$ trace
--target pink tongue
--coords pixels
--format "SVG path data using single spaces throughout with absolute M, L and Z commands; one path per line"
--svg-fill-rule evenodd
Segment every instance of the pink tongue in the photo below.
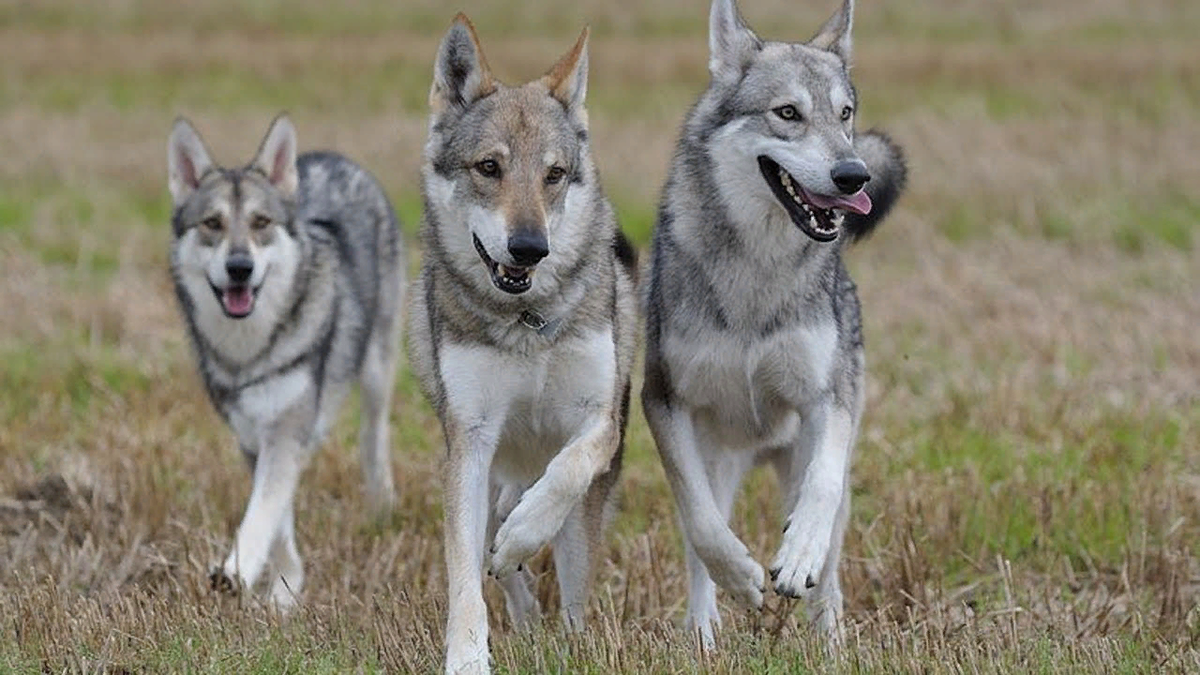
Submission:
M 233 315 L 243 315 L 248 313 L 251 309 L 253 301 L 253 296 L 248 288 L 231 288 L 225 290 L 223 294 L 223 300 L 226 311 Z
M 823 209 L 837 208 L 863 215 L 869 214 L 873 204 L 865 191 L 861 190 L 854 194 L 847 196 L 828 196 L 815 194 L 805 191 L 805 195 L 812 204 Z

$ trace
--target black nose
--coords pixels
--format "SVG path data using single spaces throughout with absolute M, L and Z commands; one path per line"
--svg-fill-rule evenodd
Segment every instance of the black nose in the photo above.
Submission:
M 250 277 L 254 267 L 254 261 L 248 254 L 240 253 L 230 255 L 227 259 L 225 264 L 227 273 L 231 280 L 236 283 L 245 283 Z
M 549 253 L 548 243 L 546 237 L 539 233 L 522 230 L 512 235 L 508 242 L 508 250 L 516 266 L 529 267 L 535 265 Z
M 870 175 L 864 163 L 860 159 L 842 161 L 835 165 L 831 171 L 832 181 L 843 194 L 853 194 L 859 191 L 865 183 L 870 180 Z

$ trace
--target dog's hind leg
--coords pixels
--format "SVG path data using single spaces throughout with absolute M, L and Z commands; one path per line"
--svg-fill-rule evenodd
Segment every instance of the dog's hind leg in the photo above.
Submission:
M 523 568 L 515 572 L 496 579 L 504 592 L 506 611 L 513 627 L 519 630 L 526 630 L 532 627 L 541 616 L 541 608 L 537 598 L 532 591 L 533 577 L 528 568 Z M 494 489 L 492 516 L 489 523 L 487 541 L 493 540 L 500 522 L 510 514 L 520 497 L 520 488 L 512 484 Z
M 398 324 L 396 320 L 396 328 L 389 330 L 377 329 L 377 334 L 368 345 L 362 366 L 361 381 L 363 412 L 360 434 L 360 461 L 369 504 L 374 513 L 384 513 L 394 507 L 395 491 L 391 465 L 389 419 L 396 367 Z
M 715 646 L 714 635 L 721 623 L 716 597 L 716 586 L 690 541 L 685 537 L 686 564 L 689 577 L 688 605 L 685 624 L 688 629 L 697 632 L 705 649 L 711 649 Z M 754 454 L 750 452 L 734 452 L 714 450 L 705 468 L 714 501 L 727 524 L 731 516 L 737 491 L 747 470 L 753 465 Z
M 604 556 L 604 530 L 615 506 L 614 489 L 619 476 L 623 452 L 623 441 L 606 472 L 596 479 L 588 490 L 582 502 L 573 510 L 552 542 L 552 548 L 561 601 L 561 615 L 563 623 L 570 631 L 581 631 L 585 628 L 587 600 L 594 575 Z
M 587 597 L 591 570 L 591 550 L 582 503 L 574 509 L 566 519 L 552 542 L 552 550 L 561 599 L 561 614 L 563 625 L 570 631 L 576 632 L 584 630 Z

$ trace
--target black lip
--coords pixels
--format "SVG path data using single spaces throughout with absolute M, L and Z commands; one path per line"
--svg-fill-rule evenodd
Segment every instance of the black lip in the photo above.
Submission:
M 216 298 L 218 303 L 226 317 L 237 320 L 244 319 L 250 316 L 253 312 L 257 303 L 257 296 L 261 287 L 250 287 L 245 284 L 231 284 L 226 288 L 249 288 L 254 300 L 248 313 L 239 315 L 230 313 L 226 308 L 223 299 L 224 289 L 220 289 L 210 281 L 209 284 Z
M 784 208 L 795 225 L 808 236 L 816 241 L 823 243 L 832 242 L 838 238 L 840 233 L 840 226 L 829 232 L 818 231 L 809 222 L 809 214 L 801 206 L 797 205 L 779 179 L 780 164 L 766 156 L 758 156 L 760 171 L 778 201 Z M 832 221 L 835 216 L 833 209 L 821 209 L 808 203 L 808 206 L 817 217 Z M 793 182 L 798 182 L 792 177 Z
M 517 268 L 524 270 L 525 274 L 520 277 L 512 277 L 500 272 L 500 265 L 487 254 L 486 250 L 477 236 L 473 235 L 474 247 L 482 260 L 488 268 L 493 285 L 498 289 L 509 294 L 518 295 L 530 290 L 532 283 L 532 268 Z

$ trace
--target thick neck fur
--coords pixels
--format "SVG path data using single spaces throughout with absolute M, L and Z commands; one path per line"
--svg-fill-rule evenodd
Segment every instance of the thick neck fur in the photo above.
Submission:
M 842 239 L 829 243 L 816 242 L 797 228 L 765 186 L 759 171 L 751 159 L 737 154 L 736 120 L 714 127 L 710 119 L 719 115 L 712 97 L 706 97 L 692 111 L 674 161 L 664 203 L 674 246 L 690 258 L 708 280 L 724 321 L 731 327 L 758 333 L 783 313 L 800 303 L 816 284 L 826 284 L 839 267 Z

